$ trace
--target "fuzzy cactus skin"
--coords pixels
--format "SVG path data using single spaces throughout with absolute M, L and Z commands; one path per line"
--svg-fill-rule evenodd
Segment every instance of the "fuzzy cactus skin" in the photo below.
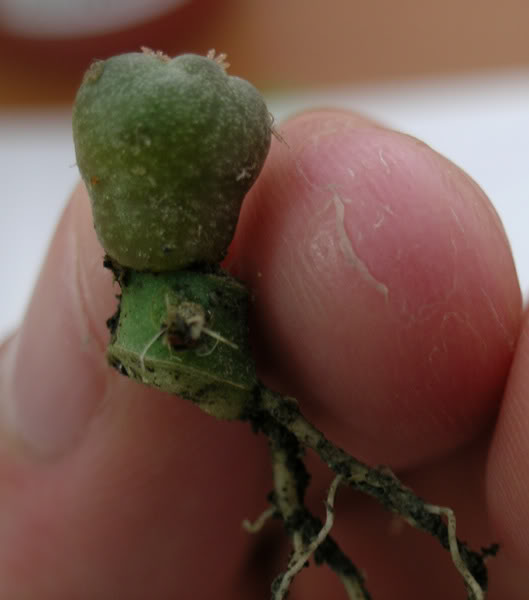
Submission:
M 87 72 L 76 98 L 73 114 L 73 131 L 77 163 L 91 198 L 95 228 L 105 250 L 114 261 L 126 267 L 155 272 L 182 269 L 196 263 L 218 263 L 223 259 L 234 232 L 243 198 L 259 174 L 269 149 L 271 136 L 270 114 L 259 92 L 245 80 L 227 75 L 223 66 L 211 58 L 188 54 L 171 59 L 156 53 L 130 53 L 95 62 Z

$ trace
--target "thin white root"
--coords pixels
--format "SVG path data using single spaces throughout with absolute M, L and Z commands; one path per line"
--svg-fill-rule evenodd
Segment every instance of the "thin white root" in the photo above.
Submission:
M 158 339 L 167 332 L 167 327 L 163 327 L 147 344 L 140 355 L 139 359 L 140 363 L 141 371 L 144 372 L 145 370 L 145 366 L 144 362 L 147 352 Z
M 233 348 L 234 349 L 239 350 L 238 345 L 232 342 L 218 333 L 206 327 L 203 327 L 202 330 L 205 334 L 218 341 Z
M 338 575 L 343 584 L 349 600 L 366 600 L 366 595 L 359 582 L 357 578 L 348 577 L 344 575 Z
M 276 497 L 277 507 L 284 520 L 287 521 L 298 510 L 302 508 L 295 479 L 287 464 L 287 456 L 284 450 L 273 450 L 273 467 L 274 485 L 276 493 Z M 302 536 L 300 531 L 295 531 L 292 536 L 292 540 L 295 556 L 299 552 L 303 552 L 304 546 Z
M 215 350 L 217 347 L 219 343 L 218 339 L 217 341 L 216 339 L 212 347 L 206 351 L 204 352 L 197 351 L 196 354 L 197 356 L 204 357 L 211 355 Z
M 271 506 L 262 513 L 253 523 L 246 518 L 242 523 L 243 528 L 249 533 L 253 534 L 259 532 L 270 518 L 278 511 L 275 507 Z
M 454 511 L 447 507 L 442 507 L 429 504 L 424 504 L 424 509 L 433 514 L 445 516 L 447 520 L 449 547 L 453 563 L 463 578 L 466 585 L 473 595 L 473 600 L 484 600 L 485 596 L 484 592 L 467 567 L 460 554 L 456 534 L 456 519 Z
M 300 552 L 295 552 L 290 562 L 288 570 L 283 576 L 280 584 L 275 593 L 274 600 L 282 600 L 285 598 L 291 583 L 295 576 L 299 573 L 311 556 L 315 551 L 327 537 L 334 523 L 334 503 L 337 489 L 342 480 L 342 476 L 337 474 L 330 487 L 326 502 L 326 521 L 318 534 L 304 550 Z M 354 595 L 349 597 L 355 598 Z

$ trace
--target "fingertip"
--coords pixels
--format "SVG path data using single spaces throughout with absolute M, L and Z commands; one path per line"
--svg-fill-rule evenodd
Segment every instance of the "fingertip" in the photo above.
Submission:
M 275 143 L 262 175 L 244 205 L 229 264 L 251 287 L 255 295 L 253 330 L 264 370 L 278 375 L 281 387 L 300 397 L 306 413 L 334 435 L 334 439 L 368 461 L 410 466 L 456 448 L 481 432 L 495 415 L 507 373 L 520 317 L 520 294 L 510 249 L 498 217 L 480 188 L 464 173 L 417 139 L 379 127 L 343 112 L 319 112 L 300 115 L 280 128 L 287 144 Z
M 529 568 L 529 487 L 529 439 L 527 433 L 529 429 L 529 407 L 527 401 L 529 394 L 529 312 L 526 312 L 506 390 L 495 430 L 488 463 L 487 476 L 487 490 L 490 515 L 497 535 L 505 552 L 514 563 Z

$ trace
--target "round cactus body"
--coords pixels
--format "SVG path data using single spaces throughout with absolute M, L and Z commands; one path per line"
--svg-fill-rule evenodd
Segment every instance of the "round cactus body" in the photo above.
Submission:
M 77 95 L 73 115 L 73 130 L 77 163 L 91 198 L 95 227 L 99 238 L 108 255 L 120 265 L 139 270 L 162 271 L 183 269 L 196 263 L 217 263 L 221 261 L 233 236 L 243 198 L 261 170 L 270 145 L 271 125 L 269 113 L 259 92 L 245 80 L 228 75 L 222 63 L 213 58 L 189 54 L 171 59 L 159 53 L 145 52 L 125 54 L 94 63 L 87 72 Z

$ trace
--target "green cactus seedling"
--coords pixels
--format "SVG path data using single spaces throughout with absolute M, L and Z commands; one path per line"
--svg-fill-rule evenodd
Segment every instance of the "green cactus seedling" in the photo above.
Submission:
M 112 335 L 106 354 L 111 365 L 131 378 L 190 400 L 207 413 L 222 419 L 238 419 L 250 422 L 255 431 L 268 435 L 273 465 L 273 487 L 268 507 L 255 523 L 244 522 L 247 531 L 256 532 L 271 517 L 283 520 L 294 549 L 288 567 L 271 584 L 272 600 L 285 599 L 292 580 L 314 554 L 317 564 L 325 563 L 339 575 L 348 599 L 369 600 L 363 576 L 330 536 L 337 486 L 344 483 L 376 499 L 411 525 L 434 535 L 449 552 L 465 583 L 469 600 L 484 600 L 488 574 L 483 560 L 495 551 L 495 546 L 477 553 L 457 539 L 452 510 L 424 502 L 387 469 L 368 467 L 338 448 L 304 418 L 296 401 L 267 389 L 257 378 L 247 339 L 248 292 L 245 286 L 219 267 L 232 238 L 243 198 L 261 171 L 270 146 L 273 125 L 264 100 L 251 84 L 227 74 L 223 56 L 210 53 L 206 57 L 188 54 L 173 58 L 146 49 L 93 63 L 86 74 L 77 95 L 73 113 L 73 130 L 77 162 L 91 199 L 95 229 L 107 254 L 106 265 L 112 269 L 121 287 L 120 306 L 108 323 Z M 327 517 L 323 524 L 305 507 L 304 498 L 309 478 L 302 459 L 305 447 L 314 450 L 336 475 L 327 498 Z
M 73 129 L 77 162 L 91 198 L 96 231 L 107 253 L 121 265 L 139 270 L 164 271 L 181 269 L 196 263 L 220 263 L 233 236 L 243 198 L 261 170 L 270 145 L 271 131 L 270 115 L 260 93 L 246 81 L 227 74 L 222 61 L 186 53 L 173 59 L 149 51 L 122 55 L 94 63 L 87 73 L 77 95 L 73 116 Z

